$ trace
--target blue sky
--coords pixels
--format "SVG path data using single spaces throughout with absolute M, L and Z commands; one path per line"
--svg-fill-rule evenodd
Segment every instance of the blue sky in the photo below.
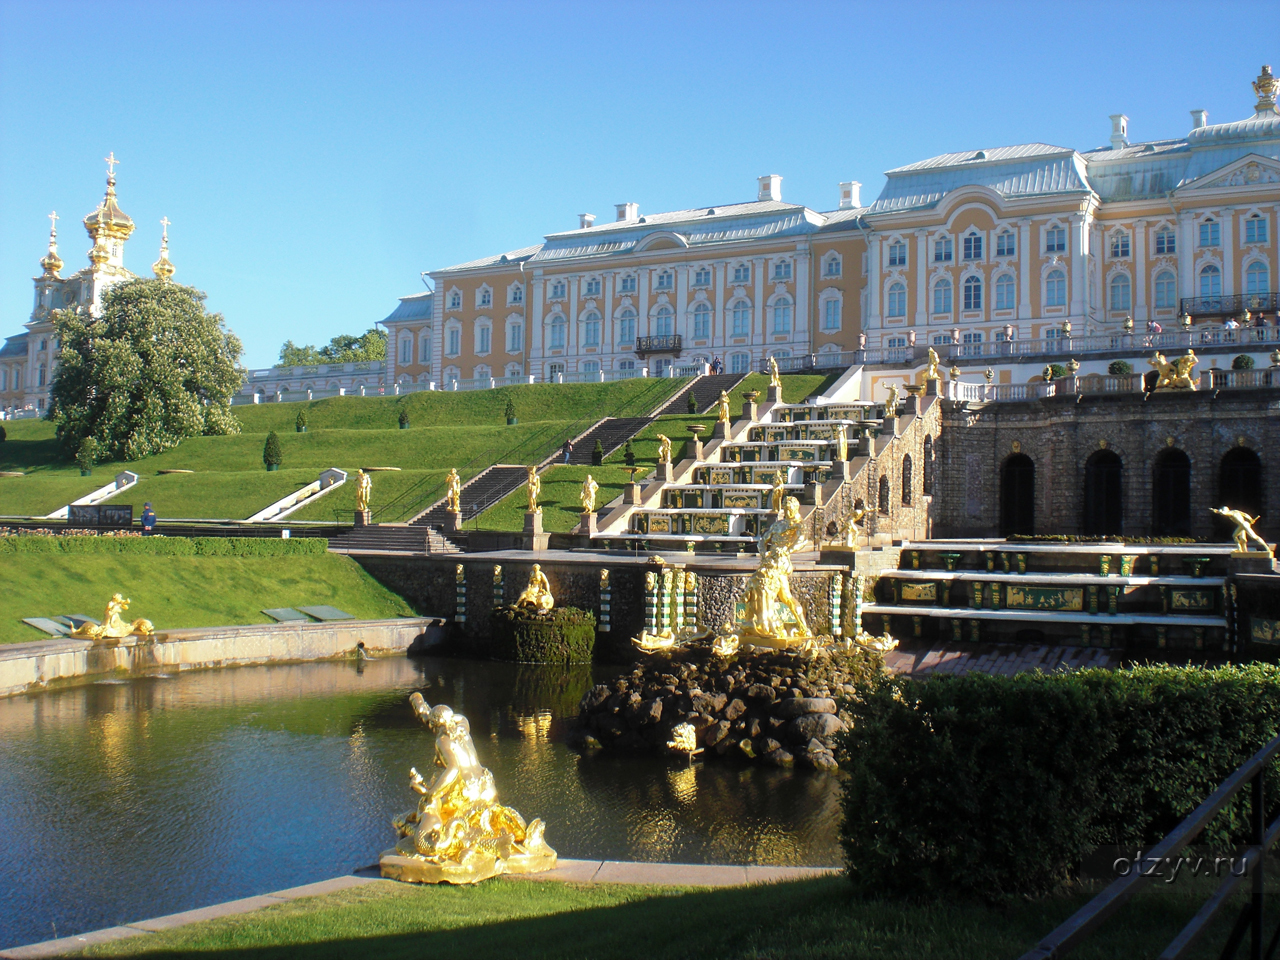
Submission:
M 245 342 L 248 366 L 271 364 L 284 340 L 322 343 L 337 333 L 363 331 L 390 312 L 399 296 L 422 289 L 419 272 L 533 243 L 549 232 L 576 227 L 579 211 L 611 220 L 615 202 L 636 201 L 642 213 L 754 199 L 757 175 L 782 174 L 784 200 L 832 210 L 841 179 L 862 180 L 864 203 L 879 193 L 884 170 L 943 152 L 1038 141 L 1085 149 L 1107 142 L 1110 113 L 1127 112 L 1133 140 L 1181 136 L 1190 128 L 1190 109 L 1207 108 L 1211 124 L 1252 114 L 1251 82 L 1263 62 L 1280 63 L 1275 3 L 731 3 L 250 3 L 0 2 L 0 337 L 17 333 L 28 316 L 52 208 L 61 215 L 60 250 L 69 273 L 85 265 L 89 242 L 79 222 L 102 197 L 107 151 L 116 153 L 119 201 L 138 226 L 126 250 L 126 265 L 147 276 L 158 251 L 160 217 L 168 215 L 176 280 L 199 287 Z

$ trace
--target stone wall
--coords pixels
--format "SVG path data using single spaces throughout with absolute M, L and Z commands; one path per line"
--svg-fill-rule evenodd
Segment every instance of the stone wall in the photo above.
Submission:
M 1122 460 L 1123 533 L 1136 536 L 1152 535 L 1153 477 L 1157 455 L 1171 448 L 1185 452 L 1191 463 L 1191 535 L 1221 539 L 1224 532 L 1208 508 L 1220 506 L 1219 474 L 1222 457 L 1235 446 L 1246 447 L 1261 457 L 1263 497 L 1280 474 L 1280 391 L 1261 390 L 1170 392 L 1051 398 L 1021 402 L 973 404 L 944 401 L 942 437 L 937 446 L 934 537 L 987 537 L 999 534 L 1001 469 L 1007 458 L 1018 451 L 1031 459 L 1035 469 L 1035 533 L 1074 534 L 1082 533 L 1085 463 L 1099 448 L 1114 451 Z M 1280 536 L 1280 505 L 1274 493 L 1264 503 L 1265 515 L 1258 532 L 1271 541 Z

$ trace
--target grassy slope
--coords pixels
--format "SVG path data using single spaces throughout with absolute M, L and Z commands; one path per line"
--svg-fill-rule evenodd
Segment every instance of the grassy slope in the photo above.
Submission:
M 729 889 L 666 888 L 506 880 L 488 881 L 476 887 L 417 887 L 384 882 L 93 948 L 89 956 L 195 956 L 245 959 L 378 957 L 382 960 L 459 957 L 475 960 L 602 958 L 807 958 L 905 960 L 1000 960 L 1023 953 L 1088 899 L 1084 893 L 999 909 L 957 904 L 915 906 L 854 900 L 843 878 L 831 878 Z M 1209 889 L 1203 882 L 1150 886 L 1071 956 L 1075 960 L 1153 957 L 1193 913 Z M 1231 920 L 1224 917 L 1195 956 L 1217 956 Z
M 585 418 L 646 413 L 685 382 L 677 380 L 632 380 L 606 384 L 535 385 L 460 393 L 420 393 L 402 397 L 336 398 L 312 402 L 252 405 L 234 408 L 244 430 L 239 436 L 191 438 L 174 450 L 136 462 L 98 465 L 92 477 L 80 477 L 76 466 L 58 457 L 52 424 L 37 419 L 6 424 L 9 439 L 0 445 L 0 470 L 22 471 L 28 476 L 0 479 L 0 515 L 43 515 L 109 482 L 122 469 L 140 474 L 138 487 L 112 502 L 133 504 L 136 517 L 149 500 L 162 518 L 242 519 L 313 480 L 327 467 L 397 466 L 403 472 L 379 474 L 375 479 L 373 510 L 379 520 L 379 507 L 425 479 L 424 492 L 435 486 L 449 469 L 479 458 L 467 476 L 496 459 L 526 460 L 551 450 Z M 351 520 L 355 484 L 340 489 L 292 517 L 299 520 Z M 279 433 L 285 460 L 281 470 L 268 474 L 260 460 L 265 436 L 272 429 Z M 519 425 L 506 427 L 504 413 L 508 396 L 514 399 Z M 298 409 L 307 410 L 308 432 L 295 432 Z M 398 430 L 398 415 L 401 408 L 409 410 L 411 429 Z M 190 469 L 195 473 L 159 476 L 161 469 Z
M 99 618 L 110 594 L 118 590 L 132 599 L 130 616 L 150 619 L 158 629 L 272 622 L 260 609 L 302 605 L 330 604 L 361 618 L 386 618 L 414 612 L 403 600 L 380 585 L 349 558 L 334 554 L 282 557 L 178 557 L 111 555 L 28 555 L 10 559 L 0 594 L 0 642 L 8 643 L 40 640 L 47 635 L 19 621 L 27 617 L 83 614 Z

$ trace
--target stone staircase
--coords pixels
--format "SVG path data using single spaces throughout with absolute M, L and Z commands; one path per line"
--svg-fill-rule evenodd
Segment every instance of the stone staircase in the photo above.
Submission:
M 722 391 L 730 392 L 746 378 L 747 374 L 700 375 L 655 412 L 654 416 L 675 415 L 688 413 L 688 396 L 693 393 L 699 414 L 707 412 L 718 399 Z
M 498 464 L 487 468 L 462 485 L 460 499 L 462 521 L 468 520 L 520 487 L 527 479 L 527 468 L 522 466 Z M 410 525 L 419 526 L 431 525 L 441 527 L 446 523 L 446 500 L 442 498 L 409 521 Z
M 875 603 L 859 603 L 863 628 L 874 635 L 888 631 L 905 642 L 972 644 L 987 642 L 1027 644 L 1073 644 L 1088 647 L 1164 650 L 1169 649 L 1223 651 L 1228 640 L 1226 581 L 1232 546 L 1221 544 L 1149 545 L 1114 543 L 1090 544 L 993 540 L 939 541 L 903 544 L 899 568 L 883 572 L 875 587 Z
M 406 524 L 380 524 L 361 527 L 353 527 L 329 538 L 329 548 L 331 552 L 346 553 L 382 553 L 421 554 L 431 552 L 454 553 L 459 552 L 457 547 L 447 541 L 437 532 L 428 528 Z M 434 533 L 435 541 L 429 545 Z
M 606 418 L 598 422 L 582 436 L 575 439 L 569 462 L 571 464 L 590 465 L 596 441 L 600 441 L 604 456 L 611 454 L 646 427 L 653 422 L 653 418 Z M 543 468 L 564 462 L 562 450 L 558 450 L 541 463 Z

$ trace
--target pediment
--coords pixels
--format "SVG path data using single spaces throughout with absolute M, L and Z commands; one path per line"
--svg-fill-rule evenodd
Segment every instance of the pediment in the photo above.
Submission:
M 635 251 L 655 250 L 675 248 L 685 248 L 689 246 L 688 241 L 683 235 L 669 231 L 658 231 L 645 237 L 636 244 Z
M 1280 183 L 1280 161 L 1256 154 L 1249 154 L 1214 171 L 1179 189 L 1176 193 L 1181 194 L 1201 190 L 1241 187 L 1252 187 L 1258 185 Z

